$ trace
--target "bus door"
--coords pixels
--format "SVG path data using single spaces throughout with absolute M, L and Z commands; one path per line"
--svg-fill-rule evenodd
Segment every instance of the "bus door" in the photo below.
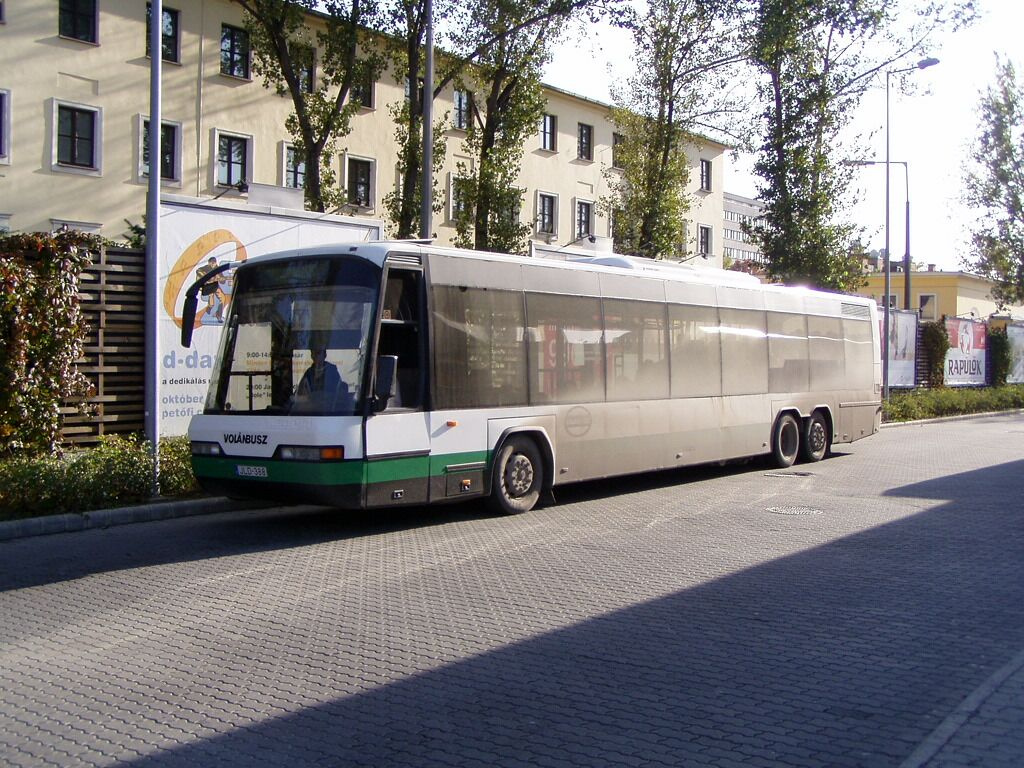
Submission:
M 374 409 L 365 422 L 366 506 L 387 506 L 426 503 L 429 496 L 430 439 L 427 414 L 424 408 L 427 363 L 426 348 L 425 299 L 422 270 L 416 266 L 420 257 L 402 254 L 398 257 L 400 264 L 393 263 L 391 256 L 386 267 L 376 355 L 378 360 L 383 356 L 397 356 L 394 393 L 382 410 Z

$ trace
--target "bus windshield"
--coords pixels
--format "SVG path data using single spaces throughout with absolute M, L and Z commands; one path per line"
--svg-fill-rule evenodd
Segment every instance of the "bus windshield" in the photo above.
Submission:
M 204 412 L 228 414 L 345 415 L 361 414 L 369 339 L 375 315 L 381 270 L 366 262 L 342 257 L 296 258 L 241 267 L 236 276 L 234 294 Z

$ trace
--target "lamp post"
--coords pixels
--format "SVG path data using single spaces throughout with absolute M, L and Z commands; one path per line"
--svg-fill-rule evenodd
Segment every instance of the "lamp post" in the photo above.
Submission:
M 937 58 L 924 58 L 912 67 L 886 71 L 886 94 L 885 167 L 885 255 L 884 322 L 882 346 L 883 358 L 883 400 L 889 400 L 889 370 L 890 298 L 891 273 L 890 264 L 890 138 L 890 81 L 892 75 L 927 68 L 939 63 Z M 909 247 L 905 256 L 905 295 L 909 296 Z M 909 187 L 908 185 L 907 202 L 907 213 L 909 218 Z

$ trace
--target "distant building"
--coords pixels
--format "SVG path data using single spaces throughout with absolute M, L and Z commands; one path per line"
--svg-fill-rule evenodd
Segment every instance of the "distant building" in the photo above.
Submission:
M 744 230 L 744 226 L 754 226 L 762 215 L 764 206 L 761 201 L 726 192 L 723 196 L 724 219 L 723 226 L 723 247 L 724 267 L 754 273 L 763 273 L 767 263 L 764 255 Z
M 969 318 L 986 319 L 997 312 L 996 302 L 990 297 L 993 283 L 988 279 L 962 271 L 944 271 L 930 270 L 910 273 L 911 297 L 911 309 L 919 311 L 921 319 L 925 321 L 940 320 L 943 316 Z M 866 275 L 867 285 L 855 294 L 873 298 L 883 307 L 884 273 L 875 271 Z M 890 271 L 890 307 L 894 309 L 904 309 L 904 272 Z M 1024 319 L 1024 306 L 1009 307 L 999 314 L 1008 315 L 1015 319 Z

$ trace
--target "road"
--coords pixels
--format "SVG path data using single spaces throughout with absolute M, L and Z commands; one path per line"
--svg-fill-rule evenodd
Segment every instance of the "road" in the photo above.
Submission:
M 556 503 L 517 517 L 490 517 L 481 505 L 355 514 L 306 509 L 233 512 L 0 543 L 0 763 L 11 766 L 587 766 L 919 766 L 1024 764 L 1024 738 L 1006 713 L 1020 702 L 1024 640 L 1024 415 L 1011 415 L 887 429 L 820 462 L 779 472 L 762 463 L 655 474 L 559 489 Z

